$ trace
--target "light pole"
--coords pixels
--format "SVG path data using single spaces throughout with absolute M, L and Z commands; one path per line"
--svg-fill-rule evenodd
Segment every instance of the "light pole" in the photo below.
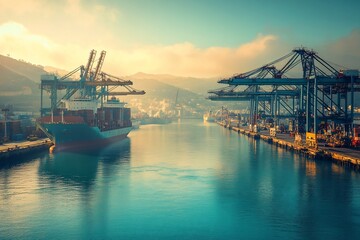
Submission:
M 2 110 L 4 114 L 5 119 L 4 126 L 4 142 L 7 141 L 7 114 L 9 110 L 8 108 L 3 108 Z

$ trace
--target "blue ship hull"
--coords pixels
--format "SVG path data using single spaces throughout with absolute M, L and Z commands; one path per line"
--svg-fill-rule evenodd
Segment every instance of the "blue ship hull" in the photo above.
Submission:
M 69 150 L 92 149 L 100 147 L 122 139 L 126 137 L 130 131 L 131 131 L 132 127 L 126 127 L 103 131 L 102 131 L 97 127 L 92 127 L 84 123 L 41 123 L 42 127 L 45 129 L 48 134 L 52 136 L 56 151 Z

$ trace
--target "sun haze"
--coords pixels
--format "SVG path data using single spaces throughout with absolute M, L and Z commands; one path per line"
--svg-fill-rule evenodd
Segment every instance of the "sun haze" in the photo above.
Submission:
M 360 2 L 356 1 L 278 1 L 231 1 L 203 0 L 193 1 L 187 0 L 177 1 L 173 0 L 101 1 L 61 0 L 57 1 L 35 0 L 16 0 L 12 1 L 0 0 L 0 7 L 2 11 L 0 18 L 0 34 L 1 54 L 37 64 L 70 70 L 85 63 L 90 49 L 105 50 L 109 52 L 104 69 L 118 75 L 128 75 L 140 72 L 200 77 L 212 77 L 225 76 L 255 68 L 289 52 L 294 47 L 304 46 L 315 49 L 328 59 L 348 67 L 359 68 L 360 52 L 360 18 L 358 12 Z

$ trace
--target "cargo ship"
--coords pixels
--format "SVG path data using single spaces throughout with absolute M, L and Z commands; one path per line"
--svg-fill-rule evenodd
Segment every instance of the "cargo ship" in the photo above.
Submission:
M 133 95 L 140 95 L 145 94 L 145 91 L 140 91 L 130 87 L 133 83 L 100 71 L 106 52 L 102 51 L 96 67 L 93 71 L 92 66 L 96 55 L 96 51 L 92 50 L 86 67 L 81 66 L 63 77 L 59 78 L 54 75 L 43 75 L 41 78 L 41 116 L 37 121 L 37 126 L 53 141 L 54 145 L 51 151 L 82 150 L 92 150 L 127 137 L 128 133 L 133 129 L 131 119 L 131 109 L 125 107 L 125 103 L 116 98 L 115 96 Z M 50 107 L 44 107 L 43 94 L 44 89 L 50 94 Z M 80 78 L 77 82 L 68 77 L 80 70 Z M 118 87 L 122 87 L 126 91 L 116 91 Z
M 95 100 L 85 99 L 78 99 L 62 101 L 62 105 L 56 113 L 54 113 L 50 116 L 45 116 L 38 119 L 38 123 L 54 143 L 54 147 L 56 151 L 59 151 L 75 149 L 91 149 L 106 145 L 112 142 L 120 140 L 126 137 L 133 127 L 130 119 L 131 113 L 130 109 L 124 107 L 124 103 L 113 97 L 113 98 L 104 103 L 103 106 L 99 106 L 99 102 Z

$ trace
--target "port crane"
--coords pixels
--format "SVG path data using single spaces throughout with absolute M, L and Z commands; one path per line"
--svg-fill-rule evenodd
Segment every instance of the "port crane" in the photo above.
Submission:
M 347 135 L 353 137 L 354 102 L 354 94 L 360 91 L 359 70 L 338 70 L 332 65 L 319 56 L 315 51 L 304 48 L 295 48 L 289 53 L 263 66 L 250 71 L 232 76 L 232 77 L 219 80 L 218 83 L 228 85 L 225 87 L 209 91 L 209 99 L 215 101 L 245 101 L 250 102 L 250 123 L 255 124 L 259 116 L 259 112 L 264 112 L 266 116 L 273 117 L 276 121 L 280 118 L 291 118 L 295 120 L 298 132 L 312 132 L 316 134 L 318 131 L 320 122 L 332 121 L 336 124 L 343 124 Z M 301 76 L 297 77 L 289 77 L 294 73 Z
M 74 96 L 75 92 L 79 94 L 79 98 L 100 99 L 102 105 L 106 97 L 107 100 L 111 96 L 138 95 L 143 95 L 146 91 L 134 89 L 132 81 L 123 79 L 101 71 L 104 61 L 106 55 L 106 51 L 102 51 L 94 69 L 93 67 L 97 52 L 96 50 L 91 50 L 86 66 L 82 65 L 76 68 L 67 74 L 61 77 L 51 74 L 41 76 L 41 82 L 40 86 L 41 92 L 41 116 L 43 116 L 47 113 L 52 112 L 59 108 L 63 100 L 67 100 Z M 44 91 L 50 93 L 50 107 L 44 107 L 44 102 L 43 97 Z M 123 87 L 124 91 L 116 91 L 119 87 Z M 75 74 L 79 74 L 79 77 L 74 78 Z

